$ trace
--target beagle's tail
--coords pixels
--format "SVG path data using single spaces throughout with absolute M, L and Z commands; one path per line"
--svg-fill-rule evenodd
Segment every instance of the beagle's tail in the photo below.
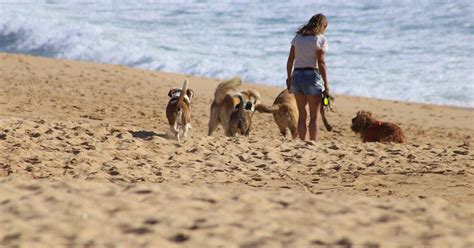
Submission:
M 181 106 L 181 104 L 184 100 L 184 98 L 186 94 L 186 92 L 188 88 L 188 79 L 184 79 L 186 80 L 184 81 L 182 89 L 177 102 L 177 106 Z

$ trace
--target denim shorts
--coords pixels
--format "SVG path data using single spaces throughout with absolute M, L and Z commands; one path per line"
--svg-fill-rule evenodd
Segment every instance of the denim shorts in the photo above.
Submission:
M 314 95 L 318 95 L 323 93 L 325 89 L 324 82 L 320 73 L 316 70 L 294 70 L 292 76 L 292 80 L 291 84 L 290 93 L 298 93 L 302 94 L 306 96 Z

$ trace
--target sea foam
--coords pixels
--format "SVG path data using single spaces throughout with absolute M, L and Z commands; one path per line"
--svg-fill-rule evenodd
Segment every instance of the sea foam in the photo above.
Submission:
M 321 12 L 327 15 L 329 22 L 326 34 L 330 47 L 327 56 L 329 78 L 332 92 L 353 95 L 419 102 L 474 107 L 474 24 L 472 20 L 474 5 L 470 0 L 446 1 L 330 1 L 293 1 L 287 2 L 227 1 L 223 2 L 203 1 L 181 1 L 83 2 L 35 1 L 3 1 L 0 11 L 0 51 L 97 62 L 121 64 L 148 69 L 183 73 L 221 79 L 239 75 L 246 81 L 284 87 L 286 76 L 286 63 L 291 41 L 297 28 L 308 20 L 313 14 Z

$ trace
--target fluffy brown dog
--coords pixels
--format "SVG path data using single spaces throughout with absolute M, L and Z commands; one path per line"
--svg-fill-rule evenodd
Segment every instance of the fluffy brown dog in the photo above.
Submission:
M 393 142 L 402 143 L 406 140 L 403 132 L 401 128 L 397 125 L 393 123 L 385 122 L 381 122 L 372 117 L 372 113 L 367 111 L 359 111 L 356 116 L 352 120 L 352 124 L 351 128 L 355 133 L 359 133 L 361 137 L 364 142 Z
M 185 80 L 182 89 L 176 88 L 169 91 L 168 95 L 170 98 L 166 110 L 166 114 L 171 131 L 179 141 L 180 140 L 179 131 L 183 128 L 183 136 L 186 140 L 188 131 L 191 127 L 191 101 L 194 95 L 194 91 L 188 88 L 188 80 Z
M 263 104 L 258 104 L 255 109 L 256 111 L 266 113 L 272 113 L 275 121 L 279 129 L 281 134 L 286 138 L 290 135 L 294 138 L 298 136 L 297 129 L 299 114 L 295 96 L 285 89 L 276 97 L 272 106 L 267 106 Z M 325 127 L 328 131 L 332 131 L 332 127 L 327 120 L 324 107 L 321 105 L 320 113 Z
M 237 94 L 240 101 L 236 108 L 232 113 L 230 117 L 229 130 L 228 136 L 235 137 L 238 132 L 241 135 L 249 136 L 250 130 L 251 130 L 252 120 L 253 110 L 252 112 L 250 104 L 245 104 L 245 100 L 243 98 L 241 94 Z
M 208 126 L 208 136 L 212 135 L 219 125 L 223 126 L 225 135 L 229 135 L 230 121 L 230 117 L 232 113 L 236 107 L 240 102 L 239 98 L 235 94 L 238 88 L 242 83 L 241 79 L 238 77 L 232 79 L 221 82 L 217 87 L 214 95 L 214 99 L 211 105 L 210 114 L 210 118 Z M 252 117 L 255 109 L 255 105 L 260 103 L 260 95 L 257 91 L 253 90 L 244 91 L 238 92 L 244 99 L 244 104 L 247 110 L 251 112 L 250 118 Z

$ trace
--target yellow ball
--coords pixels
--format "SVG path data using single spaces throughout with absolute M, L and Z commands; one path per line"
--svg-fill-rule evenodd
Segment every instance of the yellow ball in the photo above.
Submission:
M 329 103 L 329 99 L 328 98 L 324 98 L 324 102 L 323 100 L 324 105 L 328 105 Z

